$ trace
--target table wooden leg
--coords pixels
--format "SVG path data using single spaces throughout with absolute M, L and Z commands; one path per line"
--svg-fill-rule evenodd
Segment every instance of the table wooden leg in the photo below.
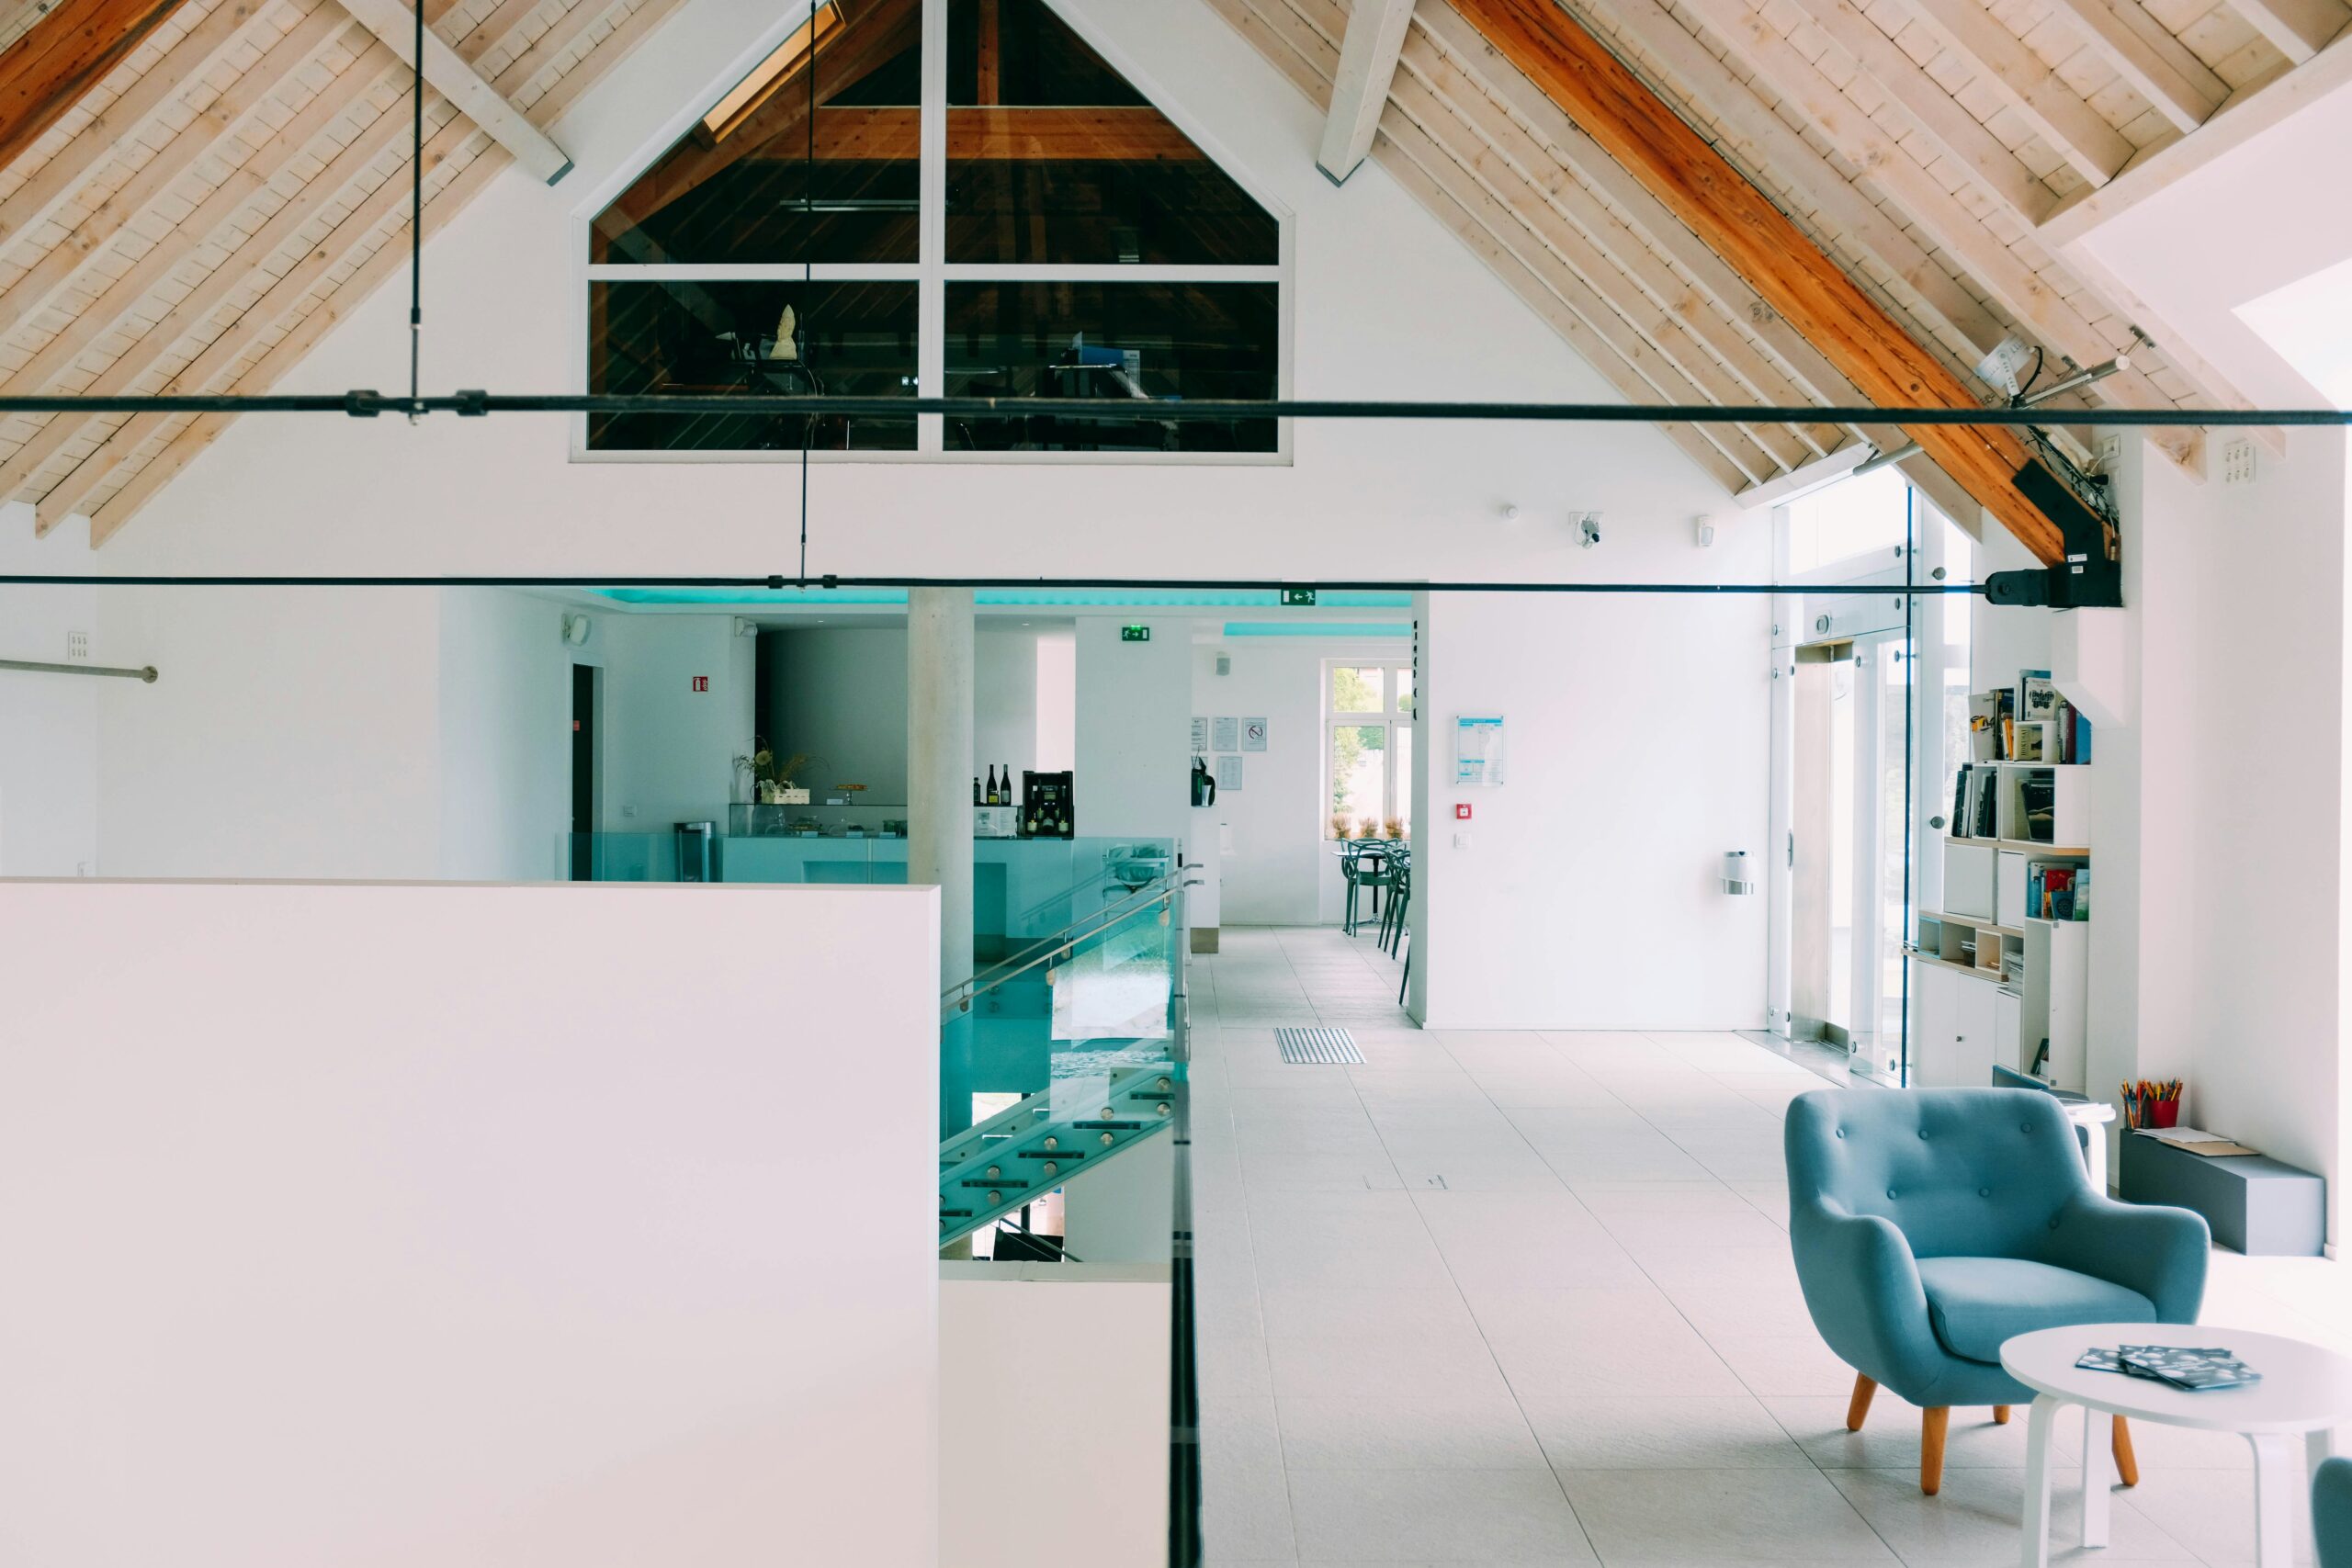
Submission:
M 2028 1452 L 2021 1562 L 2024 1568 L 2049 1568 L 2053 1423 L 2063 1404 L 2045 1393 L 2037 1397 L 2029 1412 Z
M 2295 1521 L 2303 1506 L 2305 1477 L 2303 1468 L 2298 1464 L 2290 1438 L 2278 1434 L 2256 1434 L 2247 1438 L 2254 1453 L 2256 1469 L 2256 1568 L 2291 1568 L 2294 1555 Z
M 2081 1544 L 2086 1548 L 2104 1548 L 2109 1543 L 2111 1490 L 2114 1482 L 2113 1457 L 2109 1443 L 2103 1440 L 2110 1418 L 2104 1413 L 2084 1407 Z

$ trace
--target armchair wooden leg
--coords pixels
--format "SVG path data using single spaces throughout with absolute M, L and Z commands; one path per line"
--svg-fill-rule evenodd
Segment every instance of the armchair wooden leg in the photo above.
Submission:
M 1944 1460 L 1950 1407 L 1932 1407 L 1923 1410 L 1920 1485 L 1924 1495 L 1934 1496 L 1939 1492 Z
M 1860 1431 L 1864 1425 L 1877 1385 L 1872 1380 L 1858 1373 L 1847 1417 L 1848 1431 Z
M 2112 1451 L 2117 1473 L 2123 1487 L 2133 1487 L 2138 1483 L 2139 1474 L 2126 1418 L 2119 1415 L 2112 1418 Z
M 2007 1425 L 2010 1418 L 2011 1407 L 2005 1404 L 1993 1406 L 1993 1422 L 1996 1425 Z

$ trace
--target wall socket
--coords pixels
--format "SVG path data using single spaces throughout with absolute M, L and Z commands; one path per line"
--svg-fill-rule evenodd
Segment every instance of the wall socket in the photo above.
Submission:
M 2119 434 L 2108 434 L 2098 436 L 2093 454 L 2102 471 L 2112 476 L 2120 463 L 2121 449 L 2121 438 Z
M 70 661 L 89 660 L 88 635 L 85 631 L 69 630 L 66 635 L 66 659 Z
M 2256 445 L 2252 439 L 2241 436 L 2225 439 L 2222 446 L 2221 455 L 2222 482 L 2226 486 L 2252 485 L 2256 479 Z

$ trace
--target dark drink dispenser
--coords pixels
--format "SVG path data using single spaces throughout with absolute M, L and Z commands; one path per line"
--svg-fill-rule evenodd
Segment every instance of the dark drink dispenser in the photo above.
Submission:
M 1020 837 L 1030 839 L 1072 839 L 1075 815 L 1073 773 L 1040 773 L 1023 770 L 1023 806 L 1020 819 Z

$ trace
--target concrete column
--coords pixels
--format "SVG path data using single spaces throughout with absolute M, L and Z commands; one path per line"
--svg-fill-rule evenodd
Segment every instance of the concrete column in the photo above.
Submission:
M 909 883 L 936 885 L 941 890 L 941 983 L 944 990 L 974 973 L 974 867 L 971 772 L 974 750 L 974 597 L 970 590 L 917 588 L 910 591 L 908 682 Z M 941 1080 L 943 1136 L 970 1124 L 970 1019 L 943 1032 Z

